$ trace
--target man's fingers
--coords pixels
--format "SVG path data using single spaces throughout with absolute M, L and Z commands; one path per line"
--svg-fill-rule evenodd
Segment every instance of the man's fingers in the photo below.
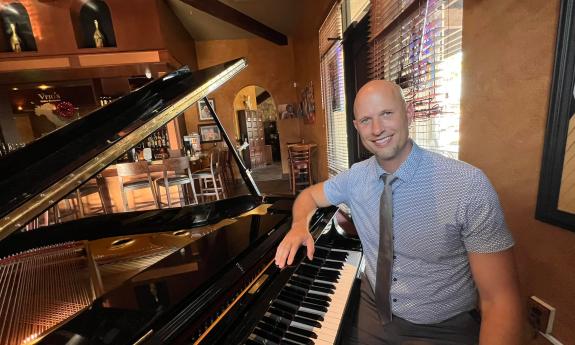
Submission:
M 285 265 L 286 259 L 288 252 L 285 247 L 287 246 L 283 244 L 280 244 L 280 246 L 278 246 L 276 253 L 275 261 L 276 265 L 280 268 L 283 268 Z
M 314 242 L 312 237 L 310 236 L 308 236 L 308 237 L 305 242 L 305 243 L 307 250 L 307 256 L 310 261 L 313 260 L 313 256 L 315 248 L 314 247 Z
M 297 252 L 299 246 L 297 245 L 291 245 L 289 251 L 288 259 L 287 260 L 287 264 L 290 265 L 292 264 L 295 256 Z

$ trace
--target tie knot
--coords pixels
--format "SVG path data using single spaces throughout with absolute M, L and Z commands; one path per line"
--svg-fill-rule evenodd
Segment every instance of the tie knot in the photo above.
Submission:
M 381 176 L 381 178 L 386 186 L 391 185 L 397 178 L 395 175 L 386 173 L 383 173 Z

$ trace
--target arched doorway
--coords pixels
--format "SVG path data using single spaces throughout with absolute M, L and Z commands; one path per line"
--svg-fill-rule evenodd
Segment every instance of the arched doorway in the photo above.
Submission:
M 277 128 L 277 110 L 275 102 L 271 94 L 265 89 L 259 86 L 251 85 L 243 88 L 236 93 L 234 100 L 234 111 L 236 115 L 236 132 L 237 136 L 244 147 L 248 144 L 241 154 L 247 167 L 252 170 L 255 181 L 263 181 L 278 180 L 282 179 L 281 159 L 279 135 Z

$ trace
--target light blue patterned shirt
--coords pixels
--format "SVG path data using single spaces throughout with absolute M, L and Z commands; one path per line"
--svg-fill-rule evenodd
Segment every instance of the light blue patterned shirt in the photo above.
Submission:
M 437 323 L 476 307 L 477 299 L 476 287 L 471 275 L 467 252 L 486 253 L 502 251 L 513 246 L 514 242 L 507 228 L 497 195 L 491 183 L 482 171 L 466 163 L 448 158 L 420 148 L 413 142 L 413 148 L 407 159 L 394 174 L 398 178 L 392 183 L 393 199 L 394 259 L 392 276 L 391 297 L 393 314 L 415 323 Z M 362 243 L 366 262 L 365 274 L 374 288 L 379 242 L 379 206 L 384 184 L 380 177 L 385 172 L 373 157 L 355 164 L 348 170 L 326 181 L 324 191 L 329 202 L 335 205 L 344 203 L 351 209 L 352 217 Z

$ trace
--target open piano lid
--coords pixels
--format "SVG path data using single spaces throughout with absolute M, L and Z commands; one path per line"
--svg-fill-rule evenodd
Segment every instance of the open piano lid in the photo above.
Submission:
M 0 237 L 0 241 L 21 228 L 113 162 L 145 138 L 174 118 L 190 106 L 216 89 L 230 79 L 247 66 L 246 60 L 242 58 L 201 70 L 192 72 L 186 66 L 155 81 L 63 127 L 0 159 Z M 216 116 L 214 117 L 239 165 L 239 157 Z
M 247 195 L 189 207 L 99 215 L 23 232 L 19 231 L 30 221 L 54 205 L 148 136 L 226 82 L 248 65 L 243 58 L 191 73 L 187 66 L 169 74 L 0 159 L 0 288 L 0 319 L 15 318 L 23 321 L 18 325 L 11 319 L 11 326 L 0 323 L 0 343 L 15 344 L 34 343 L 72 317 L 93 310 L 91 304 L 102 305 L 103 299 L 94 300 L 107 292 L 109 297 L 125 282 L 116 278 L 117 272 L 132 264 L 124 277 L 131 277 L 146 269 L 147 274 L 178 259 L 173 255 L 183 252 L 201 255 L 218 258 L 213 267 L 198 268 L 175 262 L 176 271 L 184 269 L 197 284 L 209 280 L 209 274 L 237 256 L 243 250 L 260 242 L 260 237 L 280 224 L 286 227 L 286 214 L 269 216 L 257 208 L 263 200 L 215 112 L 209 108 L 229 148 L 252 195 Z M 143 257 L 129 256 L 125 244 L 134 241 Z M 210 229 L 195 243 L 190 242 L 193 232 L 204 227 Z M 216 241 L 235 245 L 234 250 L 221 251 L 226 247 L 218 245 Z M 107 270 L 109 282 L 103 281 L 98 270 Z M 75 298 L 64 300 L 64 291 Z M 219 230 L 223 227 L 227 229 L 223 238 Z M 270 227 L 261 227 L 270 222 Z M 260 255 L 257 249 L 253 255 Z

